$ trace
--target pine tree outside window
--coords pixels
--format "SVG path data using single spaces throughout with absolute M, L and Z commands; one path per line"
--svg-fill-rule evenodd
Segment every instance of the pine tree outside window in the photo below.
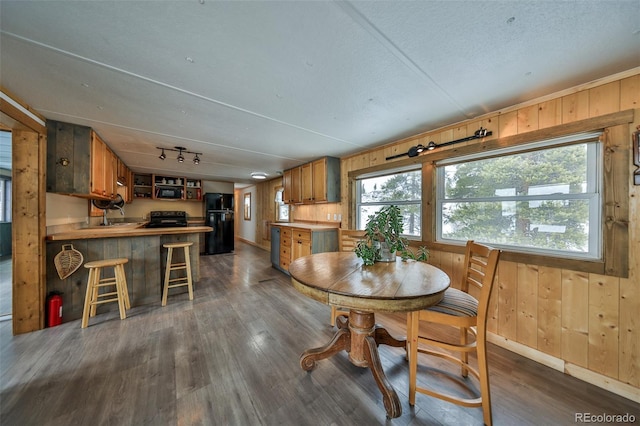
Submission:
M 441 161 L 436 164 L 436 241 L 447 243 L 465 242 L 469 239 L 515 251 L 588 259 L 599 259 L 601 255 L 601 203 L 602 172 L 599 133 L 539 142 L 534 144 L 493 152 L 491 157 L 477 155 Z

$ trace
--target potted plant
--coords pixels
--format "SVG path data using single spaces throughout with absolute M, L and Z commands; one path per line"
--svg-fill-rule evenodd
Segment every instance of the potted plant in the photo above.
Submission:
M 401 235 L 403 230 L 403 217 L 400 208 L 394 205 L 390 205 L 384 207 L 374 214 L 369 216 L 365 229 L 365 237 L 357 243 L 355 251 L 358 257 L 362 258 L 365 265 L 371 265 L 376 261 L 395 261 L 396 253 L 399 252 L 403 260 L 410 258 L 415 260 L 426 261 L 428 257 L 428 250 L 424 247 L 420 247 L 417 256 L 409 247 L 408 240 Z

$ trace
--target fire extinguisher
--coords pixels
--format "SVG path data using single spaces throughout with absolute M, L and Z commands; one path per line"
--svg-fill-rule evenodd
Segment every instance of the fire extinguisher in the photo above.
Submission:
M 62 314 L 63 304 L 62 293 L 58 292 L 50 292 L 47 298 L 47 316 L 46 314 L 47 321 L 46 326 L 51 327 L 59 325 L 62 323 Z

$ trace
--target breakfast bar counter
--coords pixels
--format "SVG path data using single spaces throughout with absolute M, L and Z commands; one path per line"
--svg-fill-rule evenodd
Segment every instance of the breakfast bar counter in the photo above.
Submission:
M 97 226 L 73 230 L 47 235 L 46 240 L 49 241 L 74 240 L 100 238 L 134 237 L 160 235 L 172 235 L 190 233 L 196 233 L 209 232 L 213 230 L 210 226 L 171 227 L 165 228 L 146 228 L 144 222 L 139 223 L 121 223 L 108 226 Z
M 85 228 L 47 235 L 46 254 L 47 294 L 54 292 L 62 293 L 64 307 L 63 312 L 63 323 L 81 318 L 88 276 L 88 270 L 82 266 L 66 278 L 60 278 L 54 260 L 55 256 L 63 250 L 71 248 L 81 252 L 84 263 L 97 260 L 113 258 L 128 258 L 128 263 L 124 265 L 131 307 L 157 303 L 160 307 L 163 276 L 166 260 L 166 250 L 161 246 L 171 242 L 192 242 L 190 257 L 193 280 L 196 284 L 200 279 L 199 257 L 200 249 L 200 234 L 211 231 L 211 227 L 199 226 L 160 228 L 145 228 L 143 223 L 137 223 Z M 111 310 L 116 308 L 114 304 L 106 304 L 98 307 L 99 312 Z M 184 292 L 186 288 L 170 289 L 169 296 Z

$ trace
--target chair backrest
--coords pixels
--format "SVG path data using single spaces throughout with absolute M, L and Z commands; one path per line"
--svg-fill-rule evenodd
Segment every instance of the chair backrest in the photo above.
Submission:
M 365 230 L 359 230 L 339 229 L 339 251 L 354 251 L 356 246 L 357 242 L 363 239 L 365 235 Z
M 461 290 L 469 293 L 470 285 L 477 287 L 480 291 L 478 302 L 478 324 L 486 324 L 488 306 L 494 280 L 501 251 L 497 249 L 484 245 L 476 243 L 470 239 L 466 245 L 465 265 Z

